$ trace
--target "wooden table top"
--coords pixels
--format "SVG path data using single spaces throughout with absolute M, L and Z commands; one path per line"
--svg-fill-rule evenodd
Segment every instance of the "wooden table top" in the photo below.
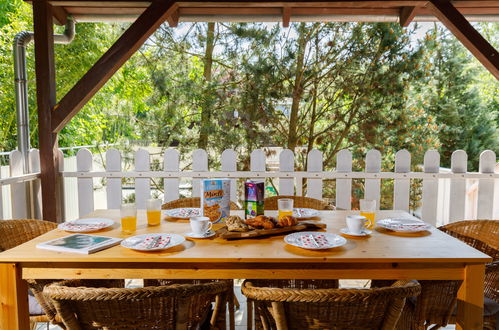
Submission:
M 347 244 L 341 247 L 318 251 L 312 251 L 288 245 L 283 240 L 284 235 L 253 239 L 246 239 L 227 241 L 219 238 L 203 239 L 188 239 L 181 245 L 158 252 L 137 252 L 117 245 L 111 248 L 88 255 L 50 251 L 36 248 L 35 244 L 71 234 L 57 229 L 10 250 L 0 253 L 0 262 L 67 262 L 90 263 L 120 262 L 133 263 L 227 263 L 237 262 L 258 263 L 346 263 L 367 262 L 371 263 L 410 262 L 453 262 L 482 263 L 490 261 L 490 257 L 447 235 L 434 228 L 427 232 L 415 234 L 399 234 L 379 228 L 373 231 L 371 236 L 359 238 L 347 237 Z M 183 234 L 190 231 L 189 222 L 175 222 L 163 220 L 160 226 L 147 227 L 145 211 L 139 209 L 136 235 L 150 233 L 172 233 Z M 345 227 L 345 215 L 359 213 L 354 211 L 321 211 L 320 220 L 328 225 L 327 232 L 338 234 L 341 228 Z M 119 210 L 96 210 L 87 217 L 101 217 L 113 219 L 116 223 L 111 227 L 94 234 L 123 238 L 130 237 L 122 234 L 119 222 Z M 392 217 L 412 218 L 408 213 L 399 211 L 378 211 L 377 219 Z M 233 214 L 239 214 L 243 211 L 233 211 Z M 268 211 L 269 216 L 277 212 Z M 213 229 L 220 228 L 216 224 Z

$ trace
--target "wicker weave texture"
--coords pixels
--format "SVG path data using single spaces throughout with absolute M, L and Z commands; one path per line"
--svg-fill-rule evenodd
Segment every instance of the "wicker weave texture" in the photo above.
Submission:
M 26 242 L 51 230 L 55 229 L 58 226 L 54 223 L 42 220 L 28 219 L 24 219 L 20 220 L 0 220 L 0 237 L 2 238 L 0 241 L 0 252 L 10 249 Z
M 268 197 L 264 199 L 264 205 L 266 210 L 278 210 L 278 200 L 284 198 L 294 199 L 293 203 L 295 208 L 309 208 L 318 210 L 322 210 L 331 209 L 327 202 L 320 200 L 308 197 L 298 196 L 294 196 L 280 195 L 278 196 Z
M 309 289 L 275 288 L 257 286 L 249 281 L 244 281 L 242 288 L 243 294 L 254 302 L 256 311 L 259 315 L 263 328 L 276 329 L 347 329 L 351 330 L 384 329 L 394 329 L 403 307 L 406 298 L 418 295 L 421 287 L 415 282 L 396 282 L 392 287 L 369 289 Z
M 201 204 L 200 198 L 198 197 L 194 197 L 190 198 L 183 198 L 168 202 L 162 205 L 162 209 L 167 210 L 165 209 L 187 208 L 199 208 Z M 231 201 L 230 204 L 230 209 L 233 210 L 239 210 L 241 209 L 235 202 Z
M 107 330 L 120 329 L 174 329 L 178 327 L 188 329 L 194 329 L 199 325 L 197 317 L 191 313 L 206 307 L 210 302 L 215 301 L 217 296 L 222 300 L 222 305 L 225 306 L 226 298 L 223 293 L 233 286 L 231 281 L 216 281 L 198 284 L 176 284 L 167 286 L 147 287 L 135 289 L 113 288 L 97 288 L 91 287 L 92 283 L 85 280 L 71 280 L 53 284 L 45 288 L 44 292 L 52 299 L 65 325 L 70 329 L 103 329 Z

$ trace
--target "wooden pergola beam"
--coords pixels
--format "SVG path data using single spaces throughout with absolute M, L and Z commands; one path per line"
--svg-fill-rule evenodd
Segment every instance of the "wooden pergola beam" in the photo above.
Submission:
M 67 22 L 67 17 L 68 15 L 64 7 L 54 7 L 53 5 L 52 9 L 52 13 L 54 18 L 55 23 L 59 25 L 65 25 Z
M 285 27 L 289 27 L 291 15 L 291 8 L 289 7 L 283 7 L 282 12 L 282 26 Z
M 178 8 L 168 17 L 167 18 L 167 22 L 168 20 L 169 27 L 176 27 L 178 26 L 179 18 L 179 10 Z
M 448 0 L 431 0 L 428 7 L 433 10 L 434 14 L 479 61 L 493 74 L 495 78 L 499 80 L 499 53 L 466 19 Z
M 177 6 L 173 0 L 162 1 L 156 0 L 137 19 L 123 34 L 115 43 L 75 85 L 61 100 L 54 108 L 50 132 L 57 133 L 61 131 L 64 127 L 78 112 L 100 89 L 113 75 L 143 44 L 172 13 L 177 10 Z
M 33 2 L 34 30 L 35 56 L 36 88 L 38 115 L 38 127 L 41 173 L 42 203 L 43 219 L 55 222 L 61 218 L 60 209 L 61 201 L 58 186 L 57 186 L 59 171 L 59 166 L 57 144 L 57 134 L 53 134 L 51 129 L 52 119 L 52 109 L 56 102 L 56 90 L 55 75 L 52 6 L 46 1 L 41 0 Z
M 416 8 L 418 7 L 413 6 L 411 7 L 404 7 L 401 9 L 399 22 L 402 27 L 407 27 L 412 21 L 416 15 Z

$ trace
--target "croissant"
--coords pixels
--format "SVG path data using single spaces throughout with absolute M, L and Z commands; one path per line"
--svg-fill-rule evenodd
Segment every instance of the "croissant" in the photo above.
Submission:
M 277 224 L 278 227 L 285 227 L 294 226 L 298 224 L 298 222 L 296 218 L 290 215 L 287 215 L 281 218 L 280 218 Z
M 256 217 L 251 219 L 247 219 L 245 223 L 250 226 L 259 229 L 272 229 L 276 226 L 274 218 L 263 216 L 264 215 L 260 215 Z

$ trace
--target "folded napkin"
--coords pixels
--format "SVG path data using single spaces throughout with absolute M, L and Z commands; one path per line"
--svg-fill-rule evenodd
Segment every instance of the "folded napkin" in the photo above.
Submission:
M 170 242 L 171 237 L 169 236 L 163 235 L 159 236 L 150 236 L 148 237 L 137 245 L 138 248 L 145 249 L 154 249 L 163 248 L 167 246 Z

